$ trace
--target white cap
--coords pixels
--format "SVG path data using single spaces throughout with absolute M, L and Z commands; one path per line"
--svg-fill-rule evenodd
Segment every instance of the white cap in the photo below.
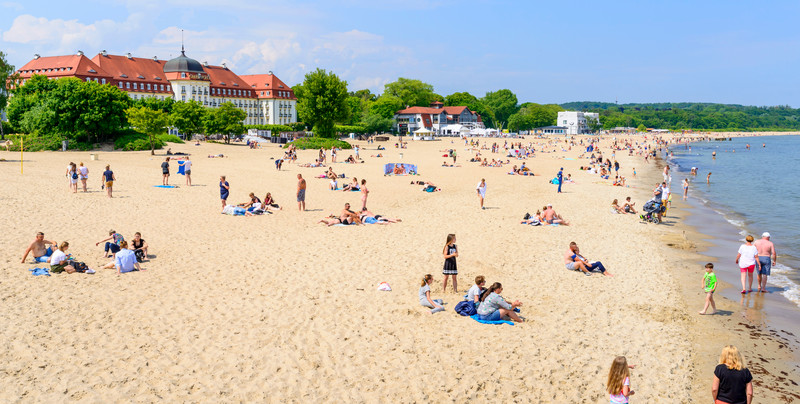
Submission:
M 762 233 L 762 238 L 767 238 L 771 237 L 769 232 L 766 232 Z
M 552 204 L 548 204 L 545 206 L 549 207 L 552 207 Z

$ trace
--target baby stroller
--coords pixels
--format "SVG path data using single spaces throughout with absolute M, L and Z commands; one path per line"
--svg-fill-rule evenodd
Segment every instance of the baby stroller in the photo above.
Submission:
M 665 206 L 659 201 L 654 200 L 650 200 L 644 204 L 642 208 L 643 213 L 639 216 L 644 222 L 660 223 L 658 216 L 659 213 L 663 214 L 666 210 Z

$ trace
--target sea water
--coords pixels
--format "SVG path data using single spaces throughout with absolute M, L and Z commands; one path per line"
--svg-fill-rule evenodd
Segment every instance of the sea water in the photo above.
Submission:
M 726 268 L 733 265 L 737 247 L 748 233 L 758 240 L 763 232 L 769 232 L 778 254 L 778 264 L 772 267 L 767 290 L 777 292 L 793 303 L 793 308 L 800 310 L 800 213 L 800 135 L 731 138 L 670 146 L 671 155 L 665 159 L 672 169 L 671 192 L 674 200 L 682 197 L 682 180 L 689 177 L 689 201 L 701 212 L 714 212 L 733 226 L 714 226 L 714 218 L 700 217 L 693 219 L 696 225 L 701 224 L 699 231 L 711 235 L 717 240 L 718 247 L 725 245 L 731 251 L 719 260 Z M 691 167 L 697 167 L 697 176 L 690 175 Z M 710 171 L 710 185 L 706 180 Z M 733 284 L 738 288 L 739 281 Z

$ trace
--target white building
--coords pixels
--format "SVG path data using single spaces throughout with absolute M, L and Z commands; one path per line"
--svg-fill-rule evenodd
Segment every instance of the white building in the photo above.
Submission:
M 573 135 L 589 133 L 591 132 L 588 124 L 588 120 L 592 120 L 599 123 L 599 114 L 595 113 L 576 111 L 562 111 L 558 113 L 557 126 L 566 127 L 566 135 Z

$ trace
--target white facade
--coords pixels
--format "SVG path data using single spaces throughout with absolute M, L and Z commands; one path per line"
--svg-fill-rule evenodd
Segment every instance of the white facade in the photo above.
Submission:
M 599 123 L 599 114 L 595 113 L 576 111 L 558 111 L 557 126 L 566 127 L 566 135 L 576 135 L 578 134 L 591 133 L 588 125 L 588 120 L 592 120 Z
M 258 106 L 262 122 L 258 124 L 274 124 L 287 125 L 291 123 L 297 122 L 296 100 L 286 99 L 258 99 Z

